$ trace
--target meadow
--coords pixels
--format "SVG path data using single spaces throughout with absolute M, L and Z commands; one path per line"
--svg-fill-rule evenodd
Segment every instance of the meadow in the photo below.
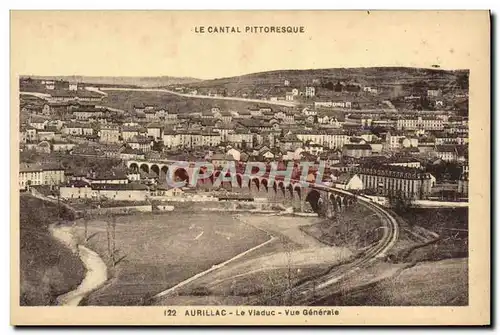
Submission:
M 269 236 L 263 232 L 234 219 L 228 215 L 213 213 L 177 213 L 171 214 L 143 214 L 116 217 L 115 246 L 117 263 L 115 267 L 110 266 L 109 271 L 112 278 L 105 286 L 89 295 L 85 300 L 86 305 L 141 305 L 157 294 L 198 273 L 208 269 L 268 240 Z M 106 218 L 88 222 L 89 247 L 99 253 L 106 262 L 111 263 L 108 251 L 107 225 Z M 80 238 L 84 236 L 84 225 L 81 221 L 75 229 Z

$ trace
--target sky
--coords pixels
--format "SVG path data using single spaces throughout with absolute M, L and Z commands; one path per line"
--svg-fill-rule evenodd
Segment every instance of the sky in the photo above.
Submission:
M 475 58 L 474 50 L 484 53 L 489 37 L 476 38 L 488 30 L 487 12 L 380 12 L 376 11 L 342 12 L 315 11 L 259 12 L 255 11 L 239 12 L 216 12 L 194 11 L 187 12 L 151 11 L 134 12 L 130 11 L 39 11 L 13 11 L 11 15 L 11 60 L 17 73 L 25 75 L 148 76 L 174 76 L 210 79 L 278 69 L 295 69 L 380 66 L 401 66 L 430 67 L 437 64 L 446 69 L 466 68 Z M 305 34 L 202 34 L 194 32 L 197 26 L 239 26 L 243 31 L 245 26 L 304 26 Z

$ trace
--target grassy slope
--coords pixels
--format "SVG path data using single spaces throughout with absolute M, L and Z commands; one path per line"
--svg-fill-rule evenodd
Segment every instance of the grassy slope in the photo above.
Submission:
M 357 306 L 459 306 L 468 305 L 468 261 L 465 257 L 458 259 L 450 259 L 434 262 L 424 262 L 402 271 L 396 276 L 338 295 L 332 298 L 331 302 L 338 305 Z
M 437 243 L 412 251 L 404 260 L 405 262 L 442 260 L 443 259 L 468 256 L 468 208 L 412 208 L 398 214 L 410 224 L 421 226 L 440 235 L 441 239 Z
M 337 214 L 337 217 L 330 220 L 325 220 L 319 223 L 302 228 L 305 232 L 323 242 L 333 246 L 341 246 L 356 249 L 360 249 L 368 246 L 382 237 L 383 229 L 375 230 L 381 226 L 380 219 L 370 210 L 363 206 L 359 205 L 348 209 L 344 212 Z
M 79 258 L 63 245 L 52 237 L 48 230 L 48 225 L 57 220 L 58 211 L 55 205 L 45 202 L 27 195 L 21 195 L 20 200 L 21 215 L 20 220 L 20 277 L 21 283 L 20 304 L 26 306 L 54 305 L 56 297 L 77 287 L 83 278 L 85 270 Z
M 290 80 L 292 86 L 295 85 L 311 83 L 313 79 L 344 80 L 353 80 L 363 84 L 402 83 L 409 81 L 429 79 L 447 81 L 455 79 L 457 74 L 461 71 L 449 71 L 433 69 L 395 67 L 373 67 L 371 68 L 343 68 L 321 69 L 297 70 L 280 70 L 256 73 L 239 76 L 209 80 L 189 84 L 186 86 L 209 87 L 226 86 L 248 84 L 248 85 L 263 84 L 282 85 L 285 79 Z

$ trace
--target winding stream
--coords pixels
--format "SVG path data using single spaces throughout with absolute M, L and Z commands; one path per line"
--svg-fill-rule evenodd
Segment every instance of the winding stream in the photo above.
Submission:
M 82 245 L 77 244 L 72 232 L 73 228 L 71 227 L 60 227 L 52 226 L 50 230 L 53 236 L 60 241 L 78 255 L 83 263 L 86 269 L 85 277 L 80 284 L 75 290 L 65 293 L 57 298 L 58 305 L 63 306 L 78 306 L 81 301 L 85 296 L 105 283 L 107 279 L 107 266 L 97 253 Z

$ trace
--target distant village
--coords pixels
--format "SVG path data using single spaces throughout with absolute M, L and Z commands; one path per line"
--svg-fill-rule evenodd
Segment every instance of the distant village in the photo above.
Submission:
M 46 188 L 64 198 L 112 199 L 119 201 L 143 201 L 159 195 L 177 195 L 191 190 L 171 190 L 165 182 L 167 161 L 208 161 L 219 167 L 228 162 L 243 164 L 250 161 L 267 162 L 326 162 L 327 172 L 322 181 L 336 187 L 375 195 L 402 194 L 407 198 L 459 201 L 468 198 L 468 91 L 458 87 L 423 87 L 392 98 L 385 93 L 386 87 L 360 85 L 350 82 L 313 80 L 307 85 L 294 85 L 293 81 L 286 79 L 264 94 L 241 93 L 190 87 L 175 87 L 170 89 L 186 95 L 214 97 L 212 107 L 180 113 L 177 109 L 143 101 L 126 110 L 107 105 L 108 91 L 84 83 L 56 80 L 20 78 L 20 153 L 19 188 L 25 190 L 35 187 Z M 235 109 L 221 107 L 216 98 L 232 96 L 263 100 L 247 108 Z M 281 101 L 295 102 L 293 107 L 268 103 Z

